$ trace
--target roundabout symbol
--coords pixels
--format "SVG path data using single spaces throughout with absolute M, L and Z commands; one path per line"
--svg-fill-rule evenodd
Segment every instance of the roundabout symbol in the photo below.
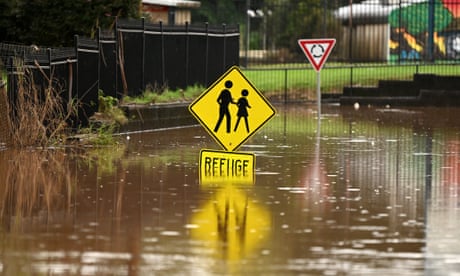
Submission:
M 321 58 L 323 55 L 325 51 L 323 46 L 320 44 L 313 44 L 313 46 L 311 48 L 311 52 L 313 57 L 316 58 Z

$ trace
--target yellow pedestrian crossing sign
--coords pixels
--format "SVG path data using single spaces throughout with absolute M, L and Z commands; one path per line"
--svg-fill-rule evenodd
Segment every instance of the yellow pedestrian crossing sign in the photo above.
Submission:
M 189 107 L 190 112 L 195 116 L 200 123 L 217 142 L 227 151 L 234 151 L 239 147 L 265 124 L 270 119 L 274 116 L 276 112 L 274 108 L 267 100 L 243 74 L 237 66 L 233 66 L 197 98 Z

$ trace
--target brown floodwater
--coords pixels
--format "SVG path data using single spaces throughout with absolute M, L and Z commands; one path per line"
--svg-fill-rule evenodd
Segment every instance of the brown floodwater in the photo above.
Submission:
M 255 176 L 250 183 L 218 182 L 204 183 L 199 176 L 199 156 L 202 149 L 220 150 L 218 145 L 201 126 L 120 134 L 117 146 L 98 148 L 55 148 L 43 150 L 16 150 L 4 148 L 0 151 L 0 213 L 0 275 L 391 275 L 457 275 L 460 270 L 460 136 L 459 108 L 387 108 L 323 106 L 321 119 L 318 123 L 315 105 L 277 106 L 278 114 L 238 150 L 255 154 Z

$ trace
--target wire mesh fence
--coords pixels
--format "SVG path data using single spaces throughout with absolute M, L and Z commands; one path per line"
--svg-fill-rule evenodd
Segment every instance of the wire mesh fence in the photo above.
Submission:
M 246 22 L 241 26 L 242 36 L 242 45 L 241 49 L 242 65 L 248 67 L 278 64 L 289 65 L 301 63 L 303 56 L 295 41 L 301 38 L 312 38 L 327 37 L 336 38 L 337 44 L 330 58 L 335 62 L 359 63 L 380 62 L 425 62 L 442 61 L 446 62 L 459 59 L 460 55 L 460 50 L 457 44 L 460 33 L 460 3 L 451 0 L 433 1 L 407 0 L 366 0 L 355 3 L 348 1 L 311 1 L 299 0 L 291 1 L 274 0 L 270 1 L 251 1 L 247 11 Z
M 399 0 L 377 1 L 367 0 L 352 4 L 348 1 L 286 1 L 276 0 L 272 1 L 249 1 L 246 21 L 242 27 L 240 61 L 251 81 L 265 93 L 273 95 L 274 99 L 286 101 L 315 100 L 315 92 L 316 75 L 297 43 L 297 39 L 314 38 L 335 38 L 337 42 L 321 72 L 321 92 L 329 94 L 342 93 L 344 86 L 376 86 L 380 80 L 411 80 L 415 74 L 459 75 L 460 47 L 458 46 L 460 39 L 460 4 L 455 1 L 423 1 Z

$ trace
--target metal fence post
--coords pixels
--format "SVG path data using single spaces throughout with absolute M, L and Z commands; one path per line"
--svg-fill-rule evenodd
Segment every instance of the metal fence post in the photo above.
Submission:
M 48 71 L 49 69 L 48 76 L 48 83 L 47 85 L 48 89 L 51 89 L 52 83 L 52 61 L 51 52 L 51 48 L 47 48 L 47 53 L 48 61 L 47 59 L 48 65 Z
M 14 63 L 14 57 L 10 56 L 8 59 L 7 72 L 7 87 L 8 103 L 11 107 L 12 114 L 9 115 L 13 118 L 15 118 L 16 112 L 16 104 L 17 92 L 18 88 L 17 69 Z
M 74 35 L 74 44 L 76 61 L 75 70 L 75 93 L 76 97 L 79 101 L 78 97 L 79 85 L 79 58 L 78 43 L 78 39 L 79 39 L 78 35 Z
M 115 93 L 118 97 L 119 93 L 119 34 L 118 18 L 118 16 L 115 21 L 115 26 L 114 30 L 115 30 L 114 34 L 115 44 Z
M 165 56 L 164 39 L 164 34 L 163 23 L 164 22 L 160 21 L 160 25 L 161 41 L 161 61 L 162 79 L 162 85 L 165 85 L 166 80 L 165 73 Z
M 207 21 L 205 24 L 206 39 L 205 62 L 205 85 L 208 86 L 208 72 L 209 54 L 209 25 Z
M 97 46 L 99 51 L 98 52 L 97 72 L 97 78 L 98 82 L 97 86 L 98 95 L 101 88 L 101 79 L 100 75 L 101 61 L 101 44 L 100 40 L 101 34 L 101 30 L 102 29 L 98 28 L 96 35 Z
M 142 51 L 141 68 L 141 89 L 145 90 L 145 47 L 145 19 L 146 18 L 142 17 Z
M 435 18 L 435 1 L 433 0 L 429 0 L 428 3 L 428 20 L 427 41 L 427 53 L 426 58 L 428 62 L 433 62 L 434 60 L 434 54 L 433 56 L 434 50 L 434 46 Z
M 353 65 L 350 65 L 350 96 L 353 96 Z
M 185 75 L 185 86 L 189 86 L 189 72 L 190 68 L 189 62 L 190 64 L 189 58 L 190 52 L 190 43 L 189 26 L 189 22 L 187 21 L 185 25 L 186 37 L 186 43 L 185 52 L 186 50 L 185 59 L 185 66 L 186 70 Z
M 222 73 L 226 71 L 226 45 L 227 41 L 226 36 L 226 23 L 222 24 L 223 32 L 223 54 L 222 58 L 223 60 L 223 64 Z
M 284 68 L 284 73 L 285 71 L 284 78 L 284 103 L 287 104 L 288 98 L 287 92 L 288 90 L 288 69 L 286 68 Z

